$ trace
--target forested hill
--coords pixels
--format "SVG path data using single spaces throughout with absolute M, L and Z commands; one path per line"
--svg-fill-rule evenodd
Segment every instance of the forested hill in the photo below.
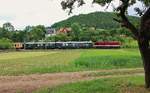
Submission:
M 89 27 L 94 27 L 102 29 L 104 29 L 117 28 L 121 26 L 116 22 L 112 19 L 117 16 L 113 13 L 107 12 L 95 12 L 93 13 L 87 14 L 83 14 L 71 17 L 67 19 L 57 23 L 56 23 L 51 26 L 55 28 L 66 27 L 70 27 L 72 23 L 78 23 L 82 26 Z M 130 17 L 128 18 L 132 19 L 132 20 L 135 24 L 138 20 L 138 18 L 136 17 Z

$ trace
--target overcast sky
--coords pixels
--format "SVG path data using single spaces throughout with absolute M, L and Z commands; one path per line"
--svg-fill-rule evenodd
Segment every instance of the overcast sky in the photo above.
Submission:
M 68 16 L 67 11 L 63 11 L 61 8 L 60 2 L 63 0 L 0 0 L 0 25 L 1 27 L 3 23 L 7 22 L 11 22 L 15 27 L 15 28 L 19 29 L 23 29 L 25 26 L 30 25 L 36 25 L 40 24 L 42 25 L 49 26 L 54 23 L 65 19 L 71 16 L 80 14 L 84 14 L 97 11 L 105 11 L 105 9 L 104 7 L 100 7 L 99 5 L 92 5 L 90 2 L 93 0 L 84 0 L 89 3 L 79 8 L 76 8 L 73 12 L 73 14 L 69 15 Z M 129 10 L 130 14 L 134 15 L 133 8 L 130 8 Z M 118 0 L 114 0 L 113 4 L 116 5 L 120 4 L 119 3 Z M 112 9 L 111 4 L 110 6 L 106 11 L 112 11 Z M 142 6 L 140 5 L 142 4 L 138 3 L 134 6 Z

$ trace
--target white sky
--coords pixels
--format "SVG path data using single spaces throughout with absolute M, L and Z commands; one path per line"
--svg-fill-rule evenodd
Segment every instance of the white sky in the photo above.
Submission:
M 76 8 L 70 16 L 68 16 L 67 11 L 63 11 L 61 8 L 60 2 L 63 0 L 0 0 L 0 25 L 1 27 L 3 23 L 7 22 L 11 22 L 15 27 L 15 28 L 19 29 L 23 29 L 25 26 L 30 25 L 37 25 L 41 24 L 47 26 L 49 26 L 54 23 L 65 19 L 73 15 L 83 14 L 92 12 L 97 11 L 103 11 L 106 9 L 104 8 L 103 8 L 98 5 L 93 5 L 90 3 L 89 2 L 93 1 L 91 0 L 84 0 L 89 3 L 79 8 Z M 119 4 L 118 0 L 114 0 L 113 4 L 117 5 Z M 106 10 L 108 11 L 112 11 L 112 7 L 110 7 Z M 133 9 L 129 9 L 130 12 L 133 16 Z M 140 5 L 139 3 L 136 5 Z

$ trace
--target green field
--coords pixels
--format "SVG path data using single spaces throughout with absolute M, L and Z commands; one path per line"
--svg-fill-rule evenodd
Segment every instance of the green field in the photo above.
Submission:
M 56 50 L 32 51 L 16 52 L 0 53 L 0 75 L 21 75 L 26 74 L 45 73 L 64 72 L 82 71 L 89 70 L 108 69 L 128 68 L 137 68 L 142 67 L 142 63 L 141 60 L 140 55 L 137 49 L 120 49 L 114 50 L 116 49 L 107 50 L 93 49 L 87 50 L 89 49 L 81 50 Z
M 66 84 L 62 85 L 52 88 L 46 88 L 38 90 L 32 93 L 150 93 L 149 91 L 144 88 L 144 80 L 143 76 L 134 76 L 130 77 L 122 78 L 117 78 L 101 79 L 89 81 L 86 81 L 74 83 Z

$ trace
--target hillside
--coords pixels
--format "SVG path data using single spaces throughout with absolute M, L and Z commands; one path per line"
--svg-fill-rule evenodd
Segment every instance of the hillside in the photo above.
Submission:
M 55 28 L 66 27 L 70 27 L 72 23 L 78 23 L 83 26 L 88 27 L 94 27 L 102 29 L 105 29 L 116 28 L 120 27 L 118 23 L 113 20 L 114 16 L 115 17 L 117 16 L 113 13 L 107 12 L 96 12 L 88 14 L 83 14 L 71 17 L 67 19 L 56 23 L 51 26 Z M 136 17 L 130 17 L 128 18 L 132 19 L 133 22 L 135 22 L 139 19 Z

